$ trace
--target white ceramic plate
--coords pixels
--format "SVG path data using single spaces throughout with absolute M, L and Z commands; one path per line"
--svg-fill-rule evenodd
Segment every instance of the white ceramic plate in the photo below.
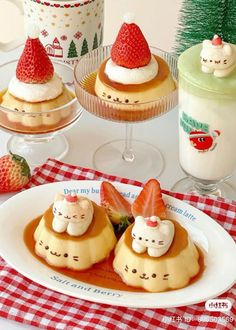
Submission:
M 48 288 L 72 296 L 96 302 L 129 307 L 164 308 L 188 305 L 201 302 L 219 295 L 227 290 L 236 282 L 236 265 L 235 261 L 236 249 L 234 241 L 226 231 L 212 219 L 197 209 L 175 198 L 165 195 L 163 197 L 170 215 L 182 224 L 188 231 L 193 240 L 205 251 L 205 258 L 206 268 L 200 279 L 189 286 L 182 289 L 160 293 L 143 293 L 106 289 L 74 280 L 52 270 L 35 259 L 28 250 L 23 240 L 24 229 L 28 222 L 44 212 L 52 202 L 55 194 L 59 192 L 66 194 L 73 190 L 79 194 L 87 196 L 96 202 L 100 203 L 99 191 L 101 182 L 97 181 L 68 181 L 39 186 L 19 193 L 0 206 L 0 255 L 16 270 L 32 280 Z M 131 202 L 140 191 L 140 187 L 116 183 L 118 190 L 126 195 Z

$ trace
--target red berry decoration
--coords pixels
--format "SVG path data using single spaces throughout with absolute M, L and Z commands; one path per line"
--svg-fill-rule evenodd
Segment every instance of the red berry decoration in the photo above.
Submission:
M 30 176 L 30 169 L 26 161 L 23 157 L 13 154 L 9 154 L 0 158 L 0 193 L 17 191 L 21 189 L 29 182 Z
M 54 68 L 52 63 L 48 56 L 46 51 L 44 47 L 38 38 L 39 32 L 34 25 L 31 30 L 28 34 L 29 36 L 27 40 L 22 54 L 18 62 L 16 72 L 16 76 L 21 82 L 35 84 L 42 84 L 48 82 L 53 76 L 54 72 Z
M 125 23 L 122 25 L 115 42 L 112 47 L 111 52 L 111 58 L 117 65 L 131 69 L 140 67 L 145 66 L 150 62 L 151 58 L 151 53 L 147 42 L 141 30 L 136 24 L 132 22 L 132 18 L 130 14 L 127 14 L 125 18 Z
M 223 45 L 222 44 L 222 39 L 217 35 L 215 35 L 212 40 L 212 45 L 217 46 Z
M 75 203 L 79 200 L 78 199 L 77 195 L 66 195 L 65 198 L 67 202 L 71 203 Z

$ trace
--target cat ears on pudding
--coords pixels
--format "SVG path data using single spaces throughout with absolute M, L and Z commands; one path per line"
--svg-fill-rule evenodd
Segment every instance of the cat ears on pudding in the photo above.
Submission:
M 54 198 L 54 202 L 59 201 L 63 201 L 64 199 L 64 195 L 57 193 Z
M 141 216 L 145 218 L 149 218 L 153 216 L 159 217 L 161 219 L 166 219 L 166 208 L 162 198 L 160 183 L 155 179 L 150 179 L 143 187 L 142 191 L 140 193 L 134 202 L 131 207 L 132 213 L 134 217 Z
M 144 224 L 149 227 L 152 228 L 157 228 L 160 224 L 161 222 L 159 217 L 155 216 L 153 216 L 145 218 L 142 216 L 138 216 L 135 218 L 135 222 L 138 223 L 138 222 Z
M 61 201 L 65 200 L 70 203 L 76 203 L 78 201 L 79 197 L 75 194 L 71 193 L 73 194 L 65 195 L 59 193 L 57 194 L 56 195 L 54 199 L 55 203 L 57 201 Z

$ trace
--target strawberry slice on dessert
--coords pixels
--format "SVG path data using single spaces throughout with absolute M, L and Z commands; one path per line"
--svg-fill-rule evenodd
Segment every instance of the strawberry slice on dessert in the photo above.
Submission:
M 166 208 L 162 198 L 160 183 L 155 179 L 150 179 L 144 186 L 142 190 L 134 202 L 131 207 L 134 218 L 138 216 L 142 216 L 146 218 L 146 217 L 157 216 L 161 218 L 161 219 L 165 219 L 166 217 Z
M 101 205 L 105 208 L 109 218 L 113 224 L 118 225 L 117 231 L 119 232 L 129 226 L 133 219 L 132 218 L 131 206 L 130 204 L 119 192 L 111 183 L 107 182 L 102 182 L 100 192 L 101 201 Z

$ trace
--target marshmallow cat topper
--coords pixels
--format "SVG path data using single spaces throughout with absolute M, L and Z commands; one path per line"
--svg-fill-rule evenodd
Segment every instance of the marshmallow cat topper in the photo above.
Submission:
M 159 257 L 167 252 L 173 240 L 175 230 L 174 225 L 171 221 L 167 220 L 160 220 L 160 218 L 156 216 L 152 216 L 149 218 L 145 218 L 142 216 L 137 216 L 135 219 L 135 223 L 132 229 L 132 238 L 133 236 L 132 246 L 133 250 L 138 253 L 143 253 L 147 250 L 148 254 L 153 257 Z
M 202 67 L 201 68 L 204 73 L 214 73 L 214 76 L 219 77 L 225 77 L 229 75 L 236 66 L 236 55 L 234 50 L 230 44 L 223 42 L 221 38 L 216 34 L 212 40 L 204 40 L 202 46 L 202 50 L 200 55 L 201 59 L 201 63 Z
M 75 195 L 66 195 L 66 196 L 58 194 L 55 198 L 53 206 L 53 210 L 54 218 L 52 224 L 53 230 L 59 233 L 65 232 L 66 231 L 69 235 L 74 236 L 80 236 L 84 234 L 87 230 L 92 221 L 93 217 L 93 205 L 91 201 L 87 198 Z

